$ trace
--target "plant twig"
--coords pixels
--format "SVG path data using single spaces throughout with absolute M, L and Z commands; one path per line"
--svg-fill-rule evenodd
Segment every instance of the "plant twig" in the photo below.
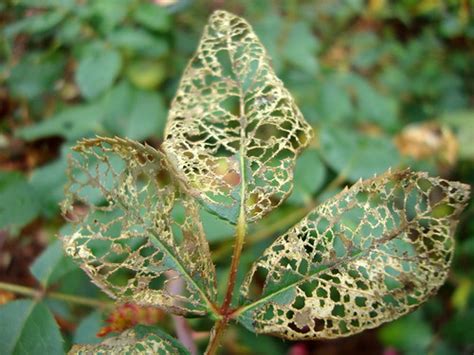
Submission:
M 214 355 L 216 354 L 226 327 L 228 320 L 229 319 L 226 318 L 222 319 L 216 323 L 214 328 L 211 333 L 211 335 L 208 346 L 205 352 L 206 355 Z
M 113 308 L 113 303 L 109 302 L 100 301 L 95 299 L 78 296 L 56 292 L 41 291 L 37 289 L 19 285 L 1 282 L 0 283 L 0 289 L 22 295 L 31 297 L 37 299 L 49 298 L 67 302 L 95 308 Z
M 236 238 L 232 258 L 228 283 L 226 292 L 223 304 L 221 308 L 221 313 L 225 315 L 229 309 L 232 299 L 237 273 L 239 263 L 244 243 L 246 230 L 246 222 L 243 216 L 242 218 L 239 218 L 236 230 Z

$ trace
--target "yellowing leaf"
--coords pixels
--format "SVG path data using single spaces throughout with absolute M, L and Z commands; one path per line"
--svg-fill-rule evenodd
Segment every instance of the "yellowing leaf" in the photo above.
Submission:
M 192 194 L 198 197 L 205 206 L 218 215 L 234 223 L 243 213 L 247 222 L 255 221 L 280 204 L 291 191 L 295 158 L 308 143 L 312 135 L 311 128 L 305 121 L 289 93 L 272 70 L 265 50 L 248 23 L 240 18 L 223 11 L 215 11 L 206 27 L 197 51 L 185 71 L 177 93 L 170 110 L 165 136 L 164 148 L 171 163 Z
M 104 292 L 120 301 L 164 308 L 174 313 L 203 315 L 211 311 L 215 293 L 215 271 L 209 255 L 209 249 L 199 222 L 198 207 L 192 199 L 181 194 L 180 190 L 167 170 L 167 164 L 162 154 L 151 147 L 124 139 L 99 138 L 81 141 L 75 148 L 76 153 L 69 163 L 69 183 L 66 189 L 66 199 L 63 204 L 63 213 L 76 224 L 72 235 L 64 238 L 65 250 Z M 173 291 L 169 283 L 180 278 L 185 286 L 183 292 Z
M 184 355 L 189 354 L 188 350 L 174 338 L 155 327 L 149 327 L 141 325 L 122 333 L 118 336 L 109 338 L 99 344 L 87 345 L 74 345 L 68 354 L 86 355 L 87 354 L 161 354 L 175 354 Z
M 425 174 L 407 170 L 400 172 L 390 172 L 370 180 L 361 181 L 318 207 L 269 247 L 254 265 L 244 284 L 243 295 L 249 300 L 237 313 L 239 321 L 250 329 L 260 333 L 268 333 L 291 339 L 334 338 L 354 334 L 397 318 L 415 309 L 439 288 L 446 278 L 453 252 L 453 235 L 460 213 L 468 201 L 469 187 L 460 183 L 429 177 Z M 254 282 L 260 278 L 264 281 L 263 291 L 257 292 L 259 283 Z

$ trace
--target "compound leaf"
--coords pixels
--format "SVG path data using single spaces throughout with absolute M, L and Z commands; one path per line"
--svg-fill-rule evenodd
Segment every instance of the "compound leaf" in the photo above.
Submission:
M 203 229 L 199 221 L 199 208 L 193 200 L 183 195 L 168 172 L 166 161 L 161 153 L 151 147 L 130 140 L 115 138 L 98 138 L 81 141 L 74 149 L 76 153 L 69 161 L 69 182 L 66 188 L 66 198 L 62 206 L 64 215 L 75 223 L 75 230 L 63 240 L 66 253 L 72 257 L 102 290 L 119 301 L 161 307 L 178 314 L 204 315 L 210 311 L 215 294 L 215 270 L 210 258 L 208 245 L 204 237 Z M 183 290 L 170 285 L 176 281 L 183 284 Z
M 139 325 L 134 328 L 126 331 L 117 336 L 109 338 L 99 344 L 83 345 L 74 345 L 68 354 L 100 354 L 104 353 L 123 354 L 173 354 L 186 355 L 190 353 L 185 347 L 174 338 L 155 327 Z
M 164 148 L 172 165 L 194 195 L 210 210 L 221 217 L 235 224 L 242 210 L 248 223 L 257 220 L 281 203 L 291 192 L 295 159 L 311 138 L 312 132 L 290 95 L 273 71 L 264 48 L 250 26 L 245 20 L 223 11 L 215 11 L 206 27 L 197 51 L 186 69 L 169 113 L 165 136 Z
M 468 201 L 469 187 L 460 183 L 429 177 L 426 173 L 407 171 L 390 172 L 370 180 L 360 181 L 324 203 L 307 215 L 303 220 L 274 242 L 255 263 L 244 284 L 242 295 L 250 301 L 239 312 L 239 322 L 257 333 L 269 333 L 289 339 L 334 338 L 354 334 L 397 318 L 415 309 L 439 288 L 446 279 L 453 252 L 453 234 L 460 213 Z M 255 283 L 261 276 L 264 280 L 263 289 L 255 296 L 256 288 Z

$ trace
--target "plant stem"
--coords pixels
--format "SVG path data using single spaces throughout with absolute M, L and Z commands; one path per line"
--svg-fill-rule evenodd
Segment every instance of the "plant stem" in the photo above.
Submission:
M 0 282 L 0 290 L 2 290 L 12 292 L 18 294 L 29 296 L 35 298 L 39 298 L 41 297 L 41 293 L 39 290 L 31 288 L 24 286 L 13 284 L 8 283 Z
M 8 283 L 0 282 L 0 290 L 4 290 L 18 294 L 32 297 L 37 299 L 48 298 L 54 299 L 77 304 L 92 307 L 104 308 L 108 308 L 113 307 L 113 303 L 105 302 L 89 298 L 55 292 L 44 292 L 40 290 L 24 286 L 13 284 Z
M 216 323 L 214 328 L 211 333 L 211 335 L 208 346 L 205 352 L 206 355 L 215 355 L 220 344 L 221 339 L 224 333 L 228 320 L 229 319 L 225 318 L 223 319 L 222 319 Z
M 245 104 L 242 98 L 245 96 L 241 90 L 240 101 L 240 111 L 241 115 L 240 119 L 241 123 L 239 156 L 240 176 L 240 209 L 236 229 L 236 236 L 226 291 L 223 303 L 218 313 L 223 317 L 215 324 L 206 352 L 206 354 L 212 355 L 216 353 L 222 336 L 229 320 L 230 308 L 234 291 L 238 268 L 246 234 L 247 224 L 246 206 L 247 200 L 247 193 L 246 160 L 245 162 L 247 140 L 246 133 L 247 120 L 244 114 L 245 110 Z
M 227 288 L 223 304 L 221 308 L 221 313 L 225 315 L 229 309 L 232 299 L 237 273 L 239 263 L 244 243 L 246 230 L 246 224 L 245 219 L 241 216 L 239 218 L 236 230 L 236 238 L 231 263 L 229 276 Z

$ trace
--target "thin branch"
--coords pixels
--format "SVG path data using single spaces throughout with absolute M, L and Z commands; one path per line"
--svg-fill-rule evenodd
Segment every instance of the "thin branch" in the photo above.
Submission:
M 113 302 L 108 302 L 100 301 L 95 299 L 78 296 L 56 292 L 51 292 L 39 290 L 37 289 L 19 285 L 1 282 L 0 283 L 0 290 L 3 290 L 30 297 L 37 299 L 49 298 L 76 304 L 96 308 L 113 308 Z
M 237 274 L 238 267 L 244 243 L 246 231 L 246 223 L 244 218 L 239 218 L 238 224 L 236 230 L 236 237 L 232 259 L 230 269 L 229 279 L 227 287 L 226 293 L 223 304 L 221 308 L 221 314 L 226 315 L 231 303 Z
M 214 355 L 216 354 L 226 327 L 227 325 L 228 320 L 225 318 L 217 322 L 211 333 L 210 341 L 209 342 L 208 346 L 205 352 L 205 355 Z

